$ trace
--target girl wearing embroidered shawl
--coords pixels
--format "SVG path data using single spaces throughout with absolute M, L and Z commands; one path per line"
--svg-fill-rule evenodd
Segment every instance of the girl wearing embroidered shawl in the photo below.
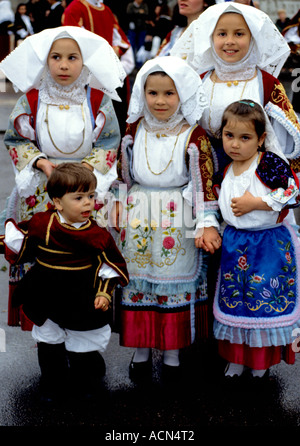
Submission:
M 130 376 L 134 379 L 151 370 L 151 348 L 156 348 L 164 351 L 163 359 L 165 368 L 173 366 L 172 370 L 179 370 L 179 350 L 191 344 L 195 338 L 201 311 L 204 311 L 207 297 L 205 276 L 206 264 L 203 254 L 206 248 L 211 252 L 219 248 L 220 238 L 217 231 L 217 204 L 211 188 L 213 168 L 209 141 L 203 129 L 196 124 L 207 105 L 199 76 L 182 60 L 169 56 L 147 61 L 137 75 L 130 102 L 127 133 L 122 141 L 121 164 L 122 177 L 129 191 L 123 203 L 123 216 L 121 220 L 119 245 L 128 267 L 131 282 L 123 293 L 121 312 L 121 345 L 137 348 L 130 366 Z M 167 100 L 161 96 L 177 96 L 177 103 L 172 115 L 164 116 Z M 156 98 L 158 111 L 153 111 L 149 103 L 149 96 Z M 162 81 L 168 84 L 161 91 L 159 86 Z M 195 225 L 199 230 L 194 241 Z M 202 252 L 196 246 L 205 248 Z M 207 329 L 204 323 L 203 330 Z
M 287 162 L 272 151 L 265 128 L 266 116 L 261 106 L 250 100 L 241 100 L 229 105 L 225 111 L 222 123 L 222 134 L 224 150 L 233 160 L 227 168 L 222 182 L 218 201 L 222 215 L 227 225 L 223 235 L 221 264 L 214 305 L 214 333 L 219 342 L 219 354 L 229 362 L 226 375 L 241 375 L 245 367 L 249 367 L 253 376 L 262 377 L 268 368 L 284 359 L 289 365 L 295 362 L 295 354 L 292 347 L 294 329 L 298 330 L 300 325 L 299 274 L 299 241 L 291 226 L 283 222 L 285 209 L 299 205 L 299 181 Z
M 226 106 L 234 101 L 244 98 L 252 99 L 264 107 L 279 142 L 280 149 L 288 159 L 294 171 L 300 176 L 300 126 L 295 113 L 282 85 L 277 78 L 289 54 L 290 50 L 285 40 L 269 17 L 262 11 L 247 5 L 230 2 L 225 2 L 210 7 L 196 20 L 190 26 L 183 35 L 176 43 L 171 51 L 171 55 L 182 57 L 203 77 L 203 86 L 209 102 L 209 107 L 204 111 L 200 123 L 211 138 L 213 148 L 216 152 L 215 161 L 215 171 L 223 170 L 228 161 L 222 149 L 220 130 L 222 116 Z M 226 15 L 232 23 L 236 14 L 244 19 L 241 29 L 233 30 L 235 34 L 235 40 L 228 38 L 227 29 L 219 29 L 220 22 Z M 238 41 L 247 32 L 250 37 L 248 50 L 242 57 Z M 215 41 L 216 36 L 224 39 L 222 51 L 217 53 Z
M 110 45 L 102 38 L 84 29 L 70 26 L 48 29 L 28 38 L 6 58 L 0 63 L 0 68 L 16 88 L 25 93 L 18 101 L 10 117 L 4 141 L 12 159 L 15 176 L 16 185 L 9 198 L 3 219 L 12 218 L 17 222 L 28 219 L 37 212 L 47 210 L 50 201 L 46 192 L 47 178 L 56 164 L 66 161 L 82 162 L 92 170 L 97 178 L 98 206 L 116 176 L 116 155 L 120 140 L 120 132 L 111 99 L 119 100 L 116 89 L 121 86 L 125 75 L 122 66 Z M 60 39 L 71 39 L 77 43 L 78 52 L 82 60 L 82 68 L 77 78 L 71 83 L 64 84 L 65 80 L 57 81 L 51 76 L 48 64 L 48 56 L 52 47 Z M 19 325 L 19 312 L 12 311 L 9 303 L 8 325 Z M 22 277 L 24 266 L 11 271 L 10 283 L 14 283 Z M 60 68 L 62 75 L 67 74 L 65 62 Z M 32 328 L 30 324 L 23 323 L 22 329 Z M 59 59 L 60 55 L 53 54 L 54 59 Z

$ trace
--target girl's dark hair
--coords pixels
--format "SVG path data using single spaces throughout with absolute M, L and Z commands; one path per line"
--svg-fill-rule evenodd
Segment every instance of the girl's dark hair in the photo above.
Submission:
M 93 172 L 86 167 L 80 163 L 63 163 L 55 167 L 52 172 L 48 180 L 47 185 L 47 190 L 48 194 L 51 199 L 56 198 L 60 198 L 67 193 L 74 192 L 87 192 L 90 190 L 95 190 L 97 185 L 97 181 L 96 177 Z
M 251 100 L 245 99 L 231 103 L 226 109 L 223 114 L 222 122 L 221 127 L 221 135 L 224 128 L 228 121 L 234 117 L 241 121 L 252 121 L 254 125 L 256 133 L 259 139 L 265 131 L 266 127 L 266 121 L 264 111 L 260 105 Z
M 146 86 L 147 80 L 150 76 L 157 76 L 159 75 L 165 77 L 163 76 L 168 76 L 168 74 L 166 72 L 162 71 L 156 71 L 151 73 L 147 76 L 147 77 L 145 81 L 144 88 L 145 90 Z

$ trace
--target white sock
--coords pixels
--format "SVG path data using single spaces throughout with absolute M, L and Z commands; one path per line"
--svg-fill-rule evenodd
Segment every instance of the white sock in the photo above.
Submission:
M 259 378 L 263 377 L 267 369 L 257 370 L 258 369 L 253 369 L 252 368 L 251 373 L 254 377 L 259 377 Z
M 134 355 L 133 362 L 145 362 L 148 360 L 150 352 L 150 348 L 137 348 L 135 353 Z
M 171 366 L 178 366 L 180 365 L 179 356 L 179 349 L 175 349 L 173 350 L 168 350 L 164 351 L 163 356 L 163 360 L 164 364 Z
M 225 371 L 225 376 L 228 376 L 233 377 L 234 375 L 241 376 L 244 370 L 244 365 L 240 364 L 233 363 L 229 363 L 226 368 Z

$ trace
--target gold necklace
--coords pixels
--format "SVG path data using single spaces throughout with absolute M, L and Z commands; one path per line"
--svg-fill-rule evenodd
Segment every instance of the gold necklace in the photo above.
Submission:
M 212 135 L 213 136 L 218 139 L 219 139 L 219 135 L 215 133 L 212 129 L 211 124 L 211 114 L 212 102 L 214 94 L 214 90 L 216 82 L 216 80 L 215 75 L 212 80 L 213 84 L 210 100 L 209 114 L 208 123 L 209 129 Z M 241 100 L 243 95 L 247 84 L 250 79 L 247 79 L 243 87 L 240 98 Z M 227 82 L 227 86 L 230 87 L 232 84 L 236 86 L 239 84 L 239 81 L 235 81 L 231 82 Z
M 156 175 L 160 175 L 167 170 L 167 169 L 173 160 L 173 156 L 176 145 L 181 131 L 178 133 L 176 138 L 175 143 L 173 147 L 171 157 L 168 163 L 164 169 L 162 171 L 158 172 L 154 172 L 151 168 L 148 158 L 147 149 L 147 135 L 148 133 L 146 129 L 145 138 L 145 150 L 146 160 L 148 168 L 152 174 Z
M 81 144 L 73 151 L 71 152 L 65 152 L 58 148 L 55 143 L 53 139 L 50 131 L 48 115 L 49 104 L 47 104 L 46 111 L 46 116 L 45 121 L 47 125 L 48 134 L 53 145 L 60 153 L 70 155 L 76 153 L 82 146 L 84 142 L 85 138 L 85 119 L 84 115 L 83 104 L 81 104 L 81 112 L 84 124 L 83 132 L 83 136 Z M 62 105 L 58 107 L 61 109 L 61 110 L 65 108 L 67 110 L 71 107 L 67 106 L 69 105 L 63 106 Z

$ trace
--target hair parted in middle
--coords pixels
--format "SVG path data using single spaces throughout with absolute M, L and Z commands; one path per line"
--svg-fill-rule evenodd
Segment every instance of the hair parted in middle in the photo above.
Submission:
M 230 119 L 236 119 L 240 121 L 251 121 L 254 125 L 257 136 L 260 138 L 266 130 L 266 120 L 265 113 L 261 106 L 252 100 L 247 99 L 243 99 L 232 103 L 226 108 L 223 114 L 221 128 L 221 134 L 223 129 L 227 123 Z
M 95 175 L 91 170 L 80 163 L 66 163 L 68 162 L 57 165 L 53 170 L 48 180 L 47 185 L 47 192 L 50 198 L 51 199 L 56 198 L 60 198 L 67 193 L 76 192 L 87 192 L 90 190 L 95 190 L 97 185 L 97 180 Z

